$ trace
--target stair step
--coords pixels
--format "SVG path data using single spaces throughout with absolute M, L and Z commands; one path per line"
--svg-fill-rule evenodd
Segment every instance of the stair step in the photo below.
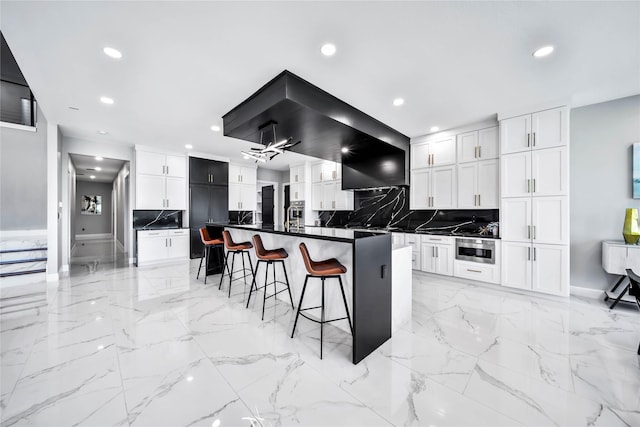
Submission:
M 0 254 L 13 253 L 21 252 L 36 251 L 46 251 L 49 249 L 46 247 L 35 247 L 33 248 L 12 249 L 4 250 L 0 250 Z
M 12 272 L 0 273 L 0 277 L 9 277 L 26 275 L 31 274 L 42 273 L 46 272 L 46 269 L 38 269 L 34 270 L 30 270 L 18 271 Z
M 33 262 L 46 262 L 47 258 L 45 257 L 43 258 L 38 258 L 22 259 L 14 260 L 0 261 L 0 265 L 6 265 L 17 264 Z

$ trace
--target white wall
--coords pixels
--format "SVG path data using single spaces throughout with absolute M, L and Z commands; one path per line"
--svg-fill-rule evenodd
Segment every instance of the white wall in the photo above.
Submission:
M 129 207 L 128 202 L 128 192 L 129 162 L 126 161 L 113 182 L 113 190 L 114 198 L 113 200 L 115 221 L 114 232 L 114 236 L 119 245 L 126 249 L 128 243 L 126 239 L 127 235 L 125 231 L 131 228 L 131 224 L 127 223 Z
M 625 209 L 629 207 L 640 207 L 640 199 L 632 199 L 632 183 L 631 150 L 633 142 L 640 142 L 640 95 L 573 109 L 570 116 L 571 150 L 570 158 L 571 192 L 570 200 L 571 208 L 570 222 L 571 262 L 571 285 L 575 286 L 598 289 L 604 289 L 617 280 L 615 276 L 608 275 L 601 267 L 601 241 L 606 240 L 622 240 L 622 231 Z
M 112 201 L 113 183 L 106 183 L 83 181 L 78 181 L 76 189 L 75 208 L 76 212 L 75 221 L 75 236 L 102 234 L 113 234 L 112 225 Z M 102 208 L 101 215 L 86 215 L 81 212 L 82 200 L 85 195 L 91 195 L 102 196 Z

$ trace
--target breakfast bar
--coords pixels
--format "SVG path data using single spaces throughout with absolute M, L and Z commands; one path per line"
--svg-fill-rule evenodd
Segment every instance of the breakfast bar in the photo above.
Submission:
M 352 360 L 355 365 L 391 337 L 392 329 L 392 243 L 390 234 L 315 227 L 288 228 L 283 226 L 267 227 L 253 225 L 219 224 L 208 224 L 208 227 L 219 227 L 229 230 L 236 241 L 251 241 L 252 236 L 256 234 L 260 235 L 266 247 L 283 247 L 290 255 L 285 261 L 294 302 L 299 301 L 306 272 L 299 248 L 301 241 L 306 244 L 312 258 L 336 258 L 348 269 L 344 277 L 344 287 L 353 325 Z M 328 318 L 344 317 L 344 309 L 339 287 L 327 287 L 326 297 L 328 302 L 326 314 Z M 308 286 L 305 299 L 320 298 L 320 286 Z M 348 322 L 344 320 L 333 324 L 339 328 L 349 332 Z

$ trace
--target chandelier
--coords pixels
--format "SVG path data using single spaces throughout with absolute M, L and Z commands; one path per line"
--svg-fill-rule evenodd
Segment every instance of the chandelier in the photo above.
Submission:
M 271 160 L 276 156 L 285 152 L 301 142 L 300 140 L 294 143 L 292 137 L 278 141 L 276 135 L 276 128 L 277 122 L 271 121 L 259 127 L 260 133 L 260 144 L 266 146 L 263 148 L 251 148 L 251 151 L 242 151 L 241 153 L 246 160 L 250 158 L 258 162 L 266 162 L 267 160 Z M 269 132 L 269 126 L 271 133 L 272 139 L 265 143 L 265 132 Z

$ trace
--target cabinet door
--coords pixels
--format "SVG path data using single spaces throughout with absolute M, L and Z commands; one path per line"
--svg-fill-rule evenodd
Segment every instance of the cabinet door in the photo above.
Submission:
M 334 181 L 339 179 L 338 174 L 338 170 L 337 163 L 333 162 L 324 162 L 322 165 L 322 181 Z
M 532 198 L 532 230 L 531 235 L 534 243 L 557 244 L 569 244 L 568 209 L 568 200 L 566 196 L 548 197 Z
M 341 181 L 336 181 L 335 186 L 335 199 L 336 203 L 335 208 L 337 210 L 353 210 L 354 204 L 354 195 L 353 191 L 345 190 L 341 190 Z
M 165 171 L 165 155 L 158 153 L 142 151 L 136 151 L 136 173 L 141 174 L 164 175 Z
M 197 158 L 193 157 L 189 157 L 189 182 L 192 184 L 209 184 L 211 181 L 211 175 L 209 169 L 209 160 L 205 159 Z
M 531 154 L 531 192 L 533 196 L 544 196 L 567 195 L 568 169 L 569 160 L 567 157 L 567 148 L 564 147 L 541 150 L 534 150 Z
M 455 166 L 449 166 L 445 167 L 432 168 L 432 207 L 440 209 L 451 209 L 456 207 L 456 190 L 457 192 L 456 181 Z
M 410 209 L 428 209 L 430 205 L 431 170 L 427 169 L 416 171 L 411 171 L 410 175 Z
M 290 200 L 293 201 L 304 201 L 304 183 L 295 183 L 290 185 Z
M 211 184 L 221 185 L 225 186 L 228 185 L 229 179 L 229 165 L 227 162 L 215 161 L 211 160 L 213 161 L 209 161 L 209 173 L 211 176 Z
M 210 194 L 208 185 L 196 184 L 192 184 L 190 187 L 190 201 L 189 205 L 190 207 L 189 212 L 190 218 L 189 223 L 191 228 L 198 228 L 202 227 L 212 218 L 210 215 Z
M 532 290 L 560 296 L 569 296 L 569 276 L 568 272 L 569 262 L 568 250 L 567 246 L 561 245 L 533 245 L 532 266 L 533 270 L 532 277 Z
M 240 196 L 240 210 L 247 211 L 253 211 L 257 210 L 257 188 L 255 184 L 241 184 L 239 187 L 241 193 Z
M 545 148 L 568 145 L 568 112 L 566 108 L 558 108 L 539 112 L 532 114 L 532 147 L 535 149 Z
M 502 200 L 501 219 L 501 233 L 502 239 L 511 241 L 522 242 L 531 242 L 531 197 L 524 198 L 510 198 Z
M 298 166 L 290 169 L 290 182 L 291 184 L 300 183 L 304 182 L 304 166 Z
M 501 159 L 501 171 L 500 176 L 502 197 L 523 197 L 531 195 L 531 151 L 507 155 L 503 155 Z
M 453 246 L 437 245 L 435 247 L 436 258 L 435 256 L 434 261 L 434 267 L 435 273 L 451 276 L 453 275 Z
M 502 285 L 509 287 L 530 290 L 532 289 L 532 262 L 531 257 L 532 249 L 529 243 L 506 242 L 502 241 L 502 258 L 501 269 Z
M 478 166 L 478 162 L 474 162 L 470 163 L 461 164 L 457 166 L 457 175 L 458 173 L 457 183 L 458 187 L 457 192 L 457 207 L 461 209 L 470 208 L 477 208 L 477 196 L 478 192 L 477 186 Z
M 249 167 L 242 167 L 241 169 L 242 181 L 243 184 L 254 184 L 254 186 L 257 182 L 257 168 Z
M 186 178 L 186 157 L 180 156 L 166 155 L 166 164 L 165 173 L 167 176 L 179 178 Z
M 478 198 L 478 206 L 485 209 L 497 209 L 499 206 L 499 166 L 497 159 L 478 162 L 477 185 L 476 183 Z
M 141 236 L 138 232 L 137 249 L 137 260 L 138 266 L 147 262 L 160 261 L 167 258 L 168 244 L 168 238 L 165 231 L 158 231 L 156 232 L 146 232 L 144 236 Z
M 421 246 L 421 271 L 428 272 L 432 273 L 436 272 L 436 245 L 427 243 L 423 243 Z
M 318 183 L 323 181 L 323 168 L 324 162 L 319 162 L 321 163 L 316 163 L 311 166 L 311 182 L 314 183 Z
M 233 164 L 229 164 L 228 172 L 229 178 L 229 183 L 241 183 L 242 181 L 242 171 L 240 166 Z
M 228 198 L 229 202 L 228 207 L 229 211 L 238 211 L 242 210 L 241 207 L 241 184 L 235 183 L 230 183 L 228 187 L 229 190 L 228 194 Z
M 161 175 L 144 175 L 138 174 L 136 177 L 136 208 L 153 210 L 158 209 L 166 209 L 165 194 L 166 196 L 166 178 Z
M 433 141 L 429 143 L 429 150 L 432 155 L 432 166 L 438 166 L 452 164 L 456 163 L 456 146 L 454 137 L 448 137 L 439 140 Z
M 502 155 L 531 150 L 531 114 L 525 115 L 511 118 L 500 121 L 500 135 L 501 153 Z
M 490 127 L 492 128 L 483 129 L 478 132 L 478 143 L 479 147 L 478 152 L 478 159 L 484 160 L 485 159 L 494 159 L 499 157 L 499 138 L 498 127 Z
M 311 210 L 318 211 L 322 210 L 323 200 L 324 195 L 323 188 L 323 183 L 314 183 L 311 187 L 312 191 L 311 198 Z
M 429 144 L 425 142 L 422 143 L 412 144 L 411 147 L 410 168 L 421 168 L 430 166 L 429 159 Z
M 478 152 L 478 131 L 473 131 L 458 135 L 457 136 L 457 162 L 460 163 L 469 162 L 473 162 L 477 160 Z
M 166 177 L 166 189 L 167 209 L 182 210 L 186 210 L 186 182 L 184 178 Z
M 189 237 L 188 230 L 177 230 L 170 232 L 168 244 L 168 258 L 186 258 L 189 254 Z
M 322 210 L 336 210 L 336 184 L 333 182 L 325 182 L 323 185 L 323 195 Z
M 214 222 L 226 222 L 229 218 L 228 189 L 228 185 L 208 185 L 209 193 L 209 211 L 208 218 Z M 196 225 L 190 224 L 192 228 Z

